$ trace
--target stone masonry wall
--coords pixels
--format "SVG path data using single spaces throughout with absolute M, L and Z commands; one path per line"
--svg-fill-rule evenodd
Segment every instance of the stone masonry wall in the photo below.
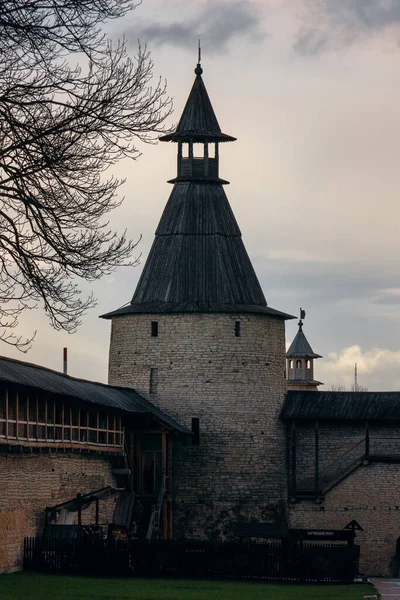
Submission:
M 47 506 L 52 506 L 74 497 L 78 492 L 86 493 L 107 485 L 115 485 L 111 471 L 111 467 L 108 460 L 72 454 L 63 455 L 57 454 L 12 454 L 0 453 L 0 573 L 22 568 L 23 540 L 25 536 L 34 536 L 40 533 L 44 525 L 44 511 Z M 107 522 L 111 519 L 114 508 L 114 499 L 100 503 L 100 521 Z M 94 522 L 92 509 L 82 511 L 82 523 Z
M 131 386 L 190 429 L 192 417 L 200 420 L 200 446 L 193 446 L 191 439 L 173 440 L 174 536 L 212 537 L 229 536 L 233 522 L 244 520 L 281 521 L 285 519 L 286 482 L 284 428 L 279 418 L 286 387 L 285 374 L 284 321 L 263 315 L 181 314 L 177 315 L 130 315 L 114 318 L 112 324 L 109 367 L 109 384 Z M 158 321 L 158 337 L 151 337 L 151 321 Z M 241 337 L 235 337 L 235 321 L 241 321 Z M 153 393 L 149 393 L 151 379 Z
M 301 500 L 289 506 L 289 517 L 291 527 L 341 529 L 353 519 L 358 521 L 365 531 L 357 534 L 357 542 L 361 547 L 360 567 L 363 572 L 369 575 L 397 575 L 395 561 L 396 540 L 400 535 L 400 465 L 378 462 L 360 466 L 326 494 L 324 499 L 319 503 L 309 500 Z M 344 422 L 335 424 L 320 422 L 319 427 L 319 444 L 320 474 L 338 472 L 348 466 L 365 451 L 365 425 L 361 423 Z M 300 488 L 302 481 L 312 480 L 314 472 L 314 424 L 298 422 L 296 428 L 297 450 L 297 480 Z M 395 424 L 382 424 L 370 423 L 370 453 L 377 455 L 400 455 L 400 428 Z
M 400 534 L 400 464 L 373 463 L 359 468 L 328 493 L 321 505 L 311 501 L 302 501 L 289 507 L 290 527 L 307 528 L 320 528 L 341 529 L 355 518 L 365 531 L 357 533 L 356 543 L 361 547 L 360 571 L 370 576 L 397 576 L 395 561 L 396 541 Z
M 361 424 L 344 424 L 326 423 L 320 422 L 319 427 L 318 445 L 319 449 L 319 473 L 322 478 L 331 476 L 345 469 L 365 452 L 365 427 Z M 313 423 L 301 423 L 296 426 L 296 474 L 299 485 L 314 478 L 315 458 L 315 431 Z

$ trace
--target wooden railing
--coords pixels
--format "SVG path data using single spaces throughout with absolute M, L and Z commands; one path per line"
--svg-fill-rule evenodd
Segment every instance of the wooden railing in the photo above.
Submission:
M 0 394 L 0 443 L 6 443 L 10 445 L 37 447 L 52 447 L 69 448 L 77 446 L 109 451 L 121 451 L 124 445 L 124 433 L 120 415 L 116 415 L 109 411 L 95 407 L 86 408 L 70 404 L 64 401 L 56 401 L 50 397 L 42 397 L 4 390 Z

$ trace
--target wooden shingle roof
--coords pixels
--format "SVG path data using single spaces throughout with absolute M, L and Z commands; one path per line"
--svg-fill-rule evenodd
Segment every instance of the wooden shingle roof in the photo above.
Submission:
M 291 316 L 268 307 L 265 298 L 242 240 L 241 233 L 222 186 L 209 183 L 184 182 L 175 184 L 157 229 L 155 239 L 130 305 L 102 316 L 106 318 L 132 313 L 207 312 L 268 314 L 283 318 L 292 318 Z
M 302 325 L 299 324 L 299 328 L 297 333 L 286 354 L 286 358 L 304 357 L 309 358 L 322 358 L 321 355 L 316 354 L 313 350 L 308 341 L 302 329 Z
M 180 142 L 178 141 L 210 142 L 214 141 L 221 142 L 235 141 L 235 138 L 226 134 L 222 133 L 202 78 L 202 68 L 198 64 L 195 70 L 196 77 L 184 109 L 175 132 L 159 137 L 160 141 L 169 141 Z
M 288 391 L 282 411 L 281 416 L 284 420 L 333 420 L 338 421 L 342 420 L 395 421 L 400 421 L 400 392 L 354 392 Z
M 114 386 L 77 378 L 37 365 L 5 357 L 0 357 L 0 384 L 11 385 L 44 392 L 51 394 L 54 398 L 61 397 L 66 397 L 91 404 L 104 406 L 130 413 L 140 415 L 150 415 L 180 432 L 191 433 L 186 428 L 135 391 L 133 388 Z

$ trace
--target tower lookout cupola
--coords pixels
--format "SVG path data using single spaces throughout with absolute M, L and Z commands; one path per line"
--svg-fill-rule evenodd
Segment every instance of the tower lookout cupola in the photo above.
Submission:
M 309 343 L 303 331 L 303 320 L 305 317 L 305 311 L 300 308 L 300 319 L 298 324 L 299 328 L 297 333 L 291 345 L 286 354 L 288 379 L 287 384 L 289 390 L 302 390 L 317 391 L 322 382 L 314 380 L 314 367 L 313 363 L 314 359 L 322 358 L 322 356 L 315 353 Z
M 178 173 L 175 179 L 170 180 L 170 183 L 195 181 L 212 182 L 223 184 L 229 183 L 219 177 L 219 143 L 235 141 L 234 137 L 222 133 L 202 78 L 203 70 L 199 61 L 195 70 L 196 77 L 178 125 L 174 133 L 160 137 L 160 141 L 170 141 L 178 143 Z

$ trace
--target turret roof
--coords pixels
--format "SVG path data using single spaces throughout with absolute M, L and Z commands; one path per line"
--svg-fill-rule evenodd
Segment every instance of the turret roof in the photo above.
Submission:
M 235 138 L 226 134 L 222 133 L 216 117 L 201 75 L 203 71 L 199 63 L 195 69 L 196 77 L 184 109 L 175 132 L 160 137 L 160 141 L 173 141 L 177 142 L 181 141 L 210 142 L 214 141 L 221 142 L 235 141 Z
M 315 353 L 312 349 L 302 329 L 303 322 L 300 319 L 299 324 L 299 329 L 293 341 L 286 354 L 286 358 L 304 357 L 309 358 L 322 358 L 322 356 Z

